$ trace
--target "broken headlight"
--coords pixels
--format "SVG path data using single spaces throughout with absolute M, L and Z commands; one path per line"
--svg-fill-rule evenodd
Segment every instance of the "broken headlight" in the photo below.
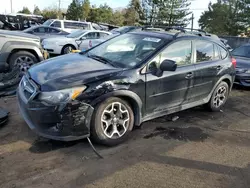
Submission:
M 68 101 L 75 100 L 86 88 L 86 86 L 81 86 L 83 87 L 78 87 L 74 88 L 61 90 L 57 91 L 47 92 L 41 92 L 38 97 L 39 100 L 51 104 L 56 104 L 70 102 Z

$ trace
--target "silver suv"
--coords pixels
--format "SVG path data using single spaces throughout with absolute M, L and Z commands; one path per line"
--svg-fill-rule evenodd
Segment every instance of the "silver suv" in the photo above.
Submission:
M 15 65 L 19 67 L 21 72 L 25 72 L 34 64 L 43 60 L 47 57 L 47 52 L 43 51 L 40 43 L 40 39 L 39 37 L 28 34 L 15 31 L 8 31 L 0 30 L 0 68 L 1 70 L 5 69 L 9 69 L 12 70 Z

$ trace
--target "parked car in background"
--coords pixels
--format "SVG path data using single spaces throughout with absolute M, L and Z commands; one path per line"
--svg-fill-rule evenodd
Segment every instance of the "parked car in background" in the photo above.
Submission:
M 0 66 L 2 67 L 6 65 L 8 70 L 8 68 L 13 69 L 14 66 L 18 66 L 21 72 L 24 73 L 33 65 L 36 63 L 41 61 L 48 57 L 46 51 L 43 51 L 40 42 L 40 38 L 36 36 L 29 34 L 14 31 L 0 30 Z
M 85 22 L 69 20 L 50 19 L 43 23 L 44 26 L 49 26 L 59 28 L 64 31 L 71 33 L 74 31 L 81 29 L 86 30 L 95 30 L 90 22 Z
M 236 62 L 231 57 L 223 43 L 210 37 L 183 33 L 151 32 L 131 32 L 113 38 L 84 52 L 70 54 L 50 59 L 31 68 L 23 78 L 18 91 L 18 101 L 21 113 L 30 128 L 42 136 L 51 139 L 68 141 L 82 139 L 90 136 L 97 142 L 111 146 L 121 143 L 128 137 L 134 126 L 139 126 L 142 122 L 182 110 L 205 104 L 213 111 L 220 111 L 226 102 L 234 80 Z
M 137 31 L 142 30 L 142 28 L 137 26 L 122 26 L 124 27 L 120 27 L 112 30 L 110 31 L 114 34 L 122 34 L 127 33 L 133 31 Z
M 110 32 L 94 30 L 78 30 L 64 37 L 60 37 L 44 39 L 42 43 L 43 48 L 52 54 L 66 54 L 71 52 L 71 50 L 75 50 L 77 49 L 82 50 L 86 50 L 90 47 L 89 46 L 91 40 L 92 42 L 97 39 L 104 38 L 112 34 Z
M 237 63 L 236 72 L 235 84 L 236 84 L 249 87 L 250 85 L 250 44 L 245 44 L 235 49 L 231 52 L 232 56 L 236 59 Z
M 47 38 L 54 38 L 60 36 L 65 36 L 71 33 L 62 30 L 58 28 L 47 26 L 40 25 L 42 26 L 38 26 L 32 27 L 22 31 L 22 32 L 27 33 L 38 36 L 39 38 L 40 36 L 41 41 L 42 41 Z
M 91 48 L 109 39 L 117 36 L 123 34 L 134 31 L 141 31 L 142 29 L 141 27 L 133 26 L 123 26 L 125 27 L 121 27 L 113 29 L 110 31 L 112 34 L 112 36 L 104 37 L 106 38 L 101 38 L 97 40 L 93 40 L 93 41 L 91 40 L 89 44 L 89 48 Z

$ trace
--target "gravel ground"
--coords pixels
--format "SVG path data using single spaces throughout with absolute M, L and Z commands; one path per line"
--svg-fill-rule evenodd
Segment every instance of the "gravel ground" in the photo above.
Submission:
M 141 128 L 133 131 L 128 141 L 120 146 L 109 148 L 96 145 L 97 149 L 105 159 L 98 158 L 85 140 L 74 142 L 60 142 L 43 139 L 31 132 L 19 114 L 15 98 L 5 98 L 0 100 L 0 106 L 7 109 L 11 112 L 9 121 L 4 127 L 0 128 L 0 188 L 14 187 L 33 188 L 62 188 L 66 187 L 107 188 L 119 187 L 140 188 L 150 187 L 202 188 L 249 188 L 250 180 L 250 90 L 240 88 L 234 89 L 223 111 L 216 113 L 209 112 L 200 107 L 181 112 L 167 117 L 160 118 L 144 123 Z M 179 116 L 178 120 L 170 122 L 172 116 Z

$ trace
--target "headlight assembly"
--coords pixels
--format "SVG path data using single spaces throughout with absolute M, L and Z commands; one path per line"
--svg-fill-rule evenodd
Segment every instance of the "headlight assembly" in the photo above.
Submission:
M 38 95 L 38 99 L 41 101 L 43 101 L 49 104 L 53 104 L 66 103 L 72 100 L 75 100 L 86 88 L 86 86 L 81 86 L 83 87 L 78 87 L 74 88 L 61 90 L 57 91 L 47 92 L 42 92 Z

